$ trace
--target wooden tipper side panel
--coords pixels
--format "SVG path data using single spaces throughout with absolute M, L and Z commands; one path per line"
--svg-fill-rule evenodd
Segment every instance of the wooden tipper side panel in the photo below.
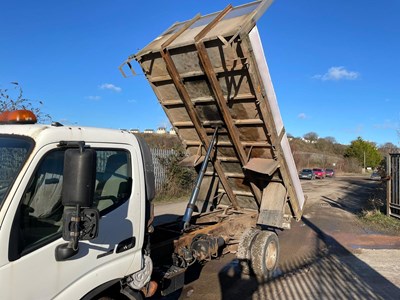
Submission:
M 287 189 L 295 216 L 299 216 L 301 209 L 297 202 L 296 192 L 292 191 L 291 177 L 284 173 L 287 167 L 280 149 L 282 136 L 278 135 L 260 82 L 256 62 L 252 56 L 251 45 L 246 37 L 255 24 L 255 20 L 269 5 L 271 1 L 258 1 L 235 8 L 229 6 L 221 12 L 203 17 L 197 16 L 190 21 L 175 24 L 138 53 L 133 56 L 140 64 L 158 99 L 169 119 L 186 148 L 189 155 L 188 161 L 194 165 L 200 162 L 206 151 L 216 127 L 218 127 L 218 139 L 205 175 L 205 182 L 211 182 L 213 178 L 218 178 L 217 195 L 215 199 L 220 202 L 230 204 L 237 208 L 260 209 L 263 189 L 273 180 L 282 182 Z

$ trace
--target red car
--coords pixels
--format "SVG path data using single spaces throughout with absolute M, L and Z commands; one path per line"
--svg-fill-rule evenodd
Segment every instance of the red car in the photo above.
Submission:
M 326 177 L 331 177 L 331 178 L 335 176 L 335 173 L 333 169 L 325 169 Z
M 316 178 L 323 179 L 326 177 L 326 174 L 324 169 L 320 168 L 313 168 L 314 177 Z

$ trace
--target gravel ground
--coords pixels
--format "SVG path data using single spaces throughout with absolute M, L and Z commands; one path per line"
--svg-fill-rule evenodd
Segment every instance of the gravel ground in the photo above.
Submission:
M 308 199 L 305 207 L 303 220 L 292 223 L 292 229 L 280 233 L 281 254 L 279 267 L 274 277 L 267 282 L 258 282 L 255 278 L 243 275 L 234 254 L 230 254 L 194 269 L 187 279 L 183 290 L 172 295 L 167 299 L 340 299 L 400 299 L 400 235 L 388 235 L 365 227 L 356 216 L 366 204 L 379 183 L 368 180 L 362 177 L 349 176 L 309 181 L 302 181 L 303 190 Z M 184 212 L 187 203 L 175 203 L 170 205 L 156 206 L 155 211 L 159 221 L 173 220 Z

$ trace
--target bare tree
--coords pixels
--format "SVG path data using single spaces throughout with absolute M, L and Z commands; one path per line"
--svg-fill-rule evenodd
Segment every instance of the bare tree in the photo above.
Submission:
M 35 101 L 24 97 L 22 88 L 18 82 L 11 82 L 12 86 L 12 89 L 0 89 L 0 112 L 8 111 L 17 110 L 23 109 L 30 110 L 35 114 L 39 122 L 44 122 L 51 121 L 50 115 L 43 113 L 40 107 L 44 103 L 41 101 Z M 34 102 L 37 102 L 37 105 L 34 105 Z
M 391 153 L 398 153 L 400 149 L 397 146 L 390 142 L 387 142 L 378 148 L 378 149 L 384 157 L 385 156 Z
M 313 132 L 310 132 L 305 134 L 304 133 L 303 138 L 306 140 L 312 143 L 316 142 L 318 139 L 319 138 L 317 133 Z
M 331 136 L 328 136 L 324 138 L 325 140 L 333 144 L 336 144 L 337 143 L 336 138 Z

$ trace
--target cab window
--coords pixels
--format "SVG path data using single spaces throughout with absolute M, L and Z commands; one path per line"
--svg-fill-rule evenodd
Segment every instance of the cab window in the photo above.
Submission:
M 19 232 L 18 243 L 18 251 L 20 255 L 26 253 L 30 252 L 60 237 L 62 230 L 62 219 L 64 208 L 62 204 L 62 192 L 64 157 L 65 149 L 57 149 L 46 154 L 39 164 L 23 197 L 18 216 L 14 225 L 19 228 L 15 232 Z M 105 215 L 126 201 L 130 196 L 132 183 L 129 152 L 124 150 L 109 150 L 97 149 L 96 176 L 96 182 L 94 202 L 94 206 L 98 208 L 101 215 Z
M 96 185 L 94 199 L 95 205 L 99 210 L 101 215 L 103 215 L 124 202 L 130 197 L 132 183 L 129 152 L 123 151 L 97 151 Z

